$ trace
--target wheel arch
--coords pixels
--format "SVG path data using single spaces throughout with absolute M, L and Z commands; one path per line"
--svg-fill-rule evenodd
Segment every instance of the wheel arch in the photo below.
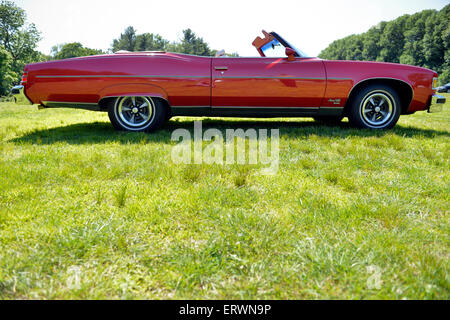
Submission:
M 157 99 L 162 102 L 167 112 L 171 112 L 171 109 L 169 101 L 163 97 L 150 93 L 134 93 L 130 94 L 123 94 L 110 96 L 106 96 L 101 98 L 98 103 L 99 106 L 101 111 L 107 111 L 108 107 L 110 103 L 118 98 L 130 96 L 139 96 L 148 97 L 153 99 Z
M 107 109 L 108 104 L 111 99 L 115 99 L 120 97 L 133 96 L 142 96 L 159 99 L 164 102 L 164 104 L 170 111 L 170 105 L 168 95 L 166 91 L 162 88 L 158 86 L 152 84 L 134 83 L 123 83 L 106 87 L 97 93 L 99 98 L 98 104 L 103 112 Z
M 344 108 L 344 114 L 348 114 L 348 108 L 350 108 L 352 100 L 357 94 L 360 90 L 368 86 L 375 84 L 381 84 L 390 86 L 394 90 L 396 91 L 400 99 L 401 107 L 401 114 L 407 114 L 412 101 L 414 96 L 414 92 L 412 86 L 407 82 L 401 79 L 376 77 L 378 78 L 371 78 L 362 80 L 355 84 L 350 91 L 346 104 Z

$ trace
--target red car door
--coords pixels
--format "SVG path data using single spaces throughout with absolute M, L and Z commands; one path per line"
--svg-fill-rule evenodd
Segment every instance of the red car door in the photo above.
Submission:
M 212 58 L 212 95 L 211 106 L 213 110 L 224 110 L 234 108 L 272 110 L 276 108 L 311 111 L 317 111 L 320 106 L 326 87 L 326 76 L 323 62 L 316 58 L 298 58 L 294 61 L 289 61 L 285 58 L 224 58 Z

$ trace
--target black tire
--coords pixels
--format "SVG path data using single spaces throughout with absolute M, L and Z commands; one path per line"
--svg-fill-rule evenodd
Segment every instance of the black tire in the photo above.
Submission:
M 172 114 L 170 110 L 166 110 L 166 112 L 165 121 L 167 122 L 172 118 Z
M 127 97 L 119 97 L 110 101 L 108 105 L 108 116 L 113 126 L 118 130 L 137 132 L 152 132 L 160 128 L 164 123 L 166 119 L 167 110 L 164 104 L 160 99 L 148 97 Z
M 340 124 L 344 117 L 342 116 L 315 116 L 314 119 L 316 123 L 327 125 L 336 125 Z
M 363 88 L 353 97 L 349 103 L 348 116 L 350 124 L 358 128 L 379 129 L 377 130 L 388 129 L 394 127 L 398 120 L 400 115 L 401 107 L 400 99 L 396 91 L 387 85 L 379 84 L 375 84 Z

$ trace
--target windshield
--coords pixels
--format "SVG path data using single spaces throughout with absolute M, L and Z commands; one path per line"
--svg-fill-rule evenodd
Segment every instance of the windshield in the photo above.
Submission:
M 261 49 L 264 54 L 265 57 L 284 57 L 285 55 L 285 47 L 276 39 L 275 39 L 263 46 Z
M 308 57 L 308 55 L 302 51 L 295 47 L 290 44 L 275 32 L 270 33 L 275 39 L 261 47 L 261 51 L 262 51 L 265 57 L 284 57 L 286 56 L 285 51 L 286 47 L 289 47 L 297 52 L 296 56 L 299 57 Z

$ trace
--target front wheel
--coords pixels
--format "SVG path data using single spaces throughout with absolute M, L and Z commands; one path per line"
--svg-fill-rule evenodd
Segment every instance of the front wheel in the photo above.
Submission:
M 351 124 L 359 128 L 380 129 L 390 129 L 396 124 L 399 118 L 401 106 L 399 97 L 395 90 L 394 90 L 388 86 L 379 84 L 381 85 L 372 85 L 360 90 L 350 103 L 348 117 Z
M 125 97 L 120 97 L 111 101 L 108 107 L 108 115 L 112 124 L 116 129 L 129 131 L 140 132 L 144 131 L 149 132 L 154 131 L 161 127 L 165 120 L 166 116 L 166 109 L 162 102 L 158 99 L 153 99 L 149 97 L 137 96 L 127 96 Z

